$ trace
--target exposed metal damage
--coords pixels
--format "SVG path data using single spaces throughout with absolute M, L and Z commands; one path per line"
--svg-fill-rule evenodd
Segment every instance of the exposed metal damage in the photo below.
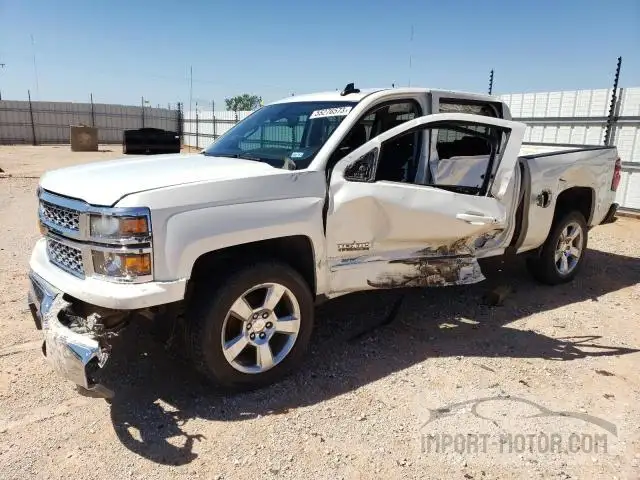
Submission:
M 361 271 L 366 277 L 366 287 L 376 289 L 385 289 L 407 287 L 431 287 L 474 284 L 486 280 L 475 256 L 477 248 L 481 248 L 503 231 L 498 229 L 475 236 L 462 238 L 446 244 L 434 246 L 428 246 L 419 250 L 393 250 L 377 255 L 362 255 L 346 258 L 341 258 L 331 265 L 332 272 L 347 269 L 355 269 Z
M 402 271 L 382 273 L 373 280 L 367 280 L 367 284 L 371 287 L 378 288 L 422 287 L 461 285 L 476 283 L 484 280 L 485 278 L 476 259 L 472 256 L 462 257 L 440 257 L 418 256 L 412 259 L 396 260 L 389 262 L 389 266 L 402 265 L 411 267 L 409 271 Z
M 493 231 L 474 238 L 462 238 L 448 244 L 425 248 L 417 251 L 409 258 L 392 260 L 388 262 L 389 270 L 378 275 L 375 279 L 366 281 L 369 286 L 375 288 L 428 287 L 472 284 L 485 280 L 480 267 L 475 256 L 475 248 L 479 245 L 483 245 L 491 238 L 495 237 L 500 231 Z

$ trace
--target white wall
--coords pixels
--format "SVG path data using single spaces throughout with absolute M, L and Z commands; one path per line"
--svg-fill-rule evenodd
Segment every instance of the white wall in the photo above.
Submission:
M 611 89 L 593 90 L 549 92 L 519 94 L 507 94 L 500 97 L 509 105 L 513 117 L 528 124 L 524 141 L 531 142 L 578 144 L 603 144 L 612 91 Z M 640 209 L 640 87 L 619 89 L 618 112 L 618 120 L 613 130 L 614 142 L 624 166 L 620 185 L 617 196 L 617 201 L 626 208 Z
M 197 116 L 197 130 L 196 127 L 196 111 L 184 113 L 184 144 L 201 148 L 205 148 L 214 141 L 214 133 L 216 138 L 225 133 L 239 121 L 245 118 L 253 112 L 249 111 L 240 111 L 236 113 L 231 111 L 198 111 Z

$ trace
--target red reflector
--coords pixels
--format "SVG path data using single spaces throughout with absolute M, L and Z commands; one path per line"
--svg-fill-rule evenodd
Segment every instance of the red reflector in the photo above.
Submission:
M 621 171 L 622 169 L 621 162 L 620 158 L 618 158 L 615 163 L 614 172 L 611 184 L 611 190 L 613 191 L 617 191 L 621 178 Z

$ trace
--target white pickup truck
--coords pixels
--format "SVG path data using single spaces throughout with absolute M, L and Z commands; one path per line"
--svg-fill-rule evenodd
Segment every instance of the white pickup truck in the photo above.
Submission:
M 84 394 L 109 396 L 111 392 L 100 384 L 99 376 L 111 352 L 109 339 L 130 322 L 143 317 L 174 323 L 196 368 L 214 383 L 227 389 L 251 389 L 277 381 L 300 363 L 311 336 L 315 303 L 359 290 L 470 284 L 484 280 L 478 258 L 526 253 L 531 274 L 543 283 L 556 284 L 573 280 L 585 258 L 589 228 L 615 220 L 615 194 L 620 178 L 620 164 L 615 147 L 576 147 L 539 154 L 534 146 L 522 146 L 525 124 L 512 121 L 508 107 L 496 97 L 419 88 L 357 90 L 351 83 L 342 91 L 290 97 L 262 107 L 198 154 L 145 156 L 88 164 L 46 172 L 38 187 L 41 237 L 31 255 L 29 302 L 37 328 L 44 330 L 44 352 L 57 373 L 79 385 Z

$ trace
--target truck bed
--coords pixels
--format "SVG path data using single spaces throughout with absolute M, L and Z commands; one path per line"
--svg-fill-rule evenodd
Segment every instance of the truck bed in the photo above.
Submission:
M 522 200 L 518 209 L 520 229 L 511 244 L 519 253 L 534 249 L 543 244 L 552 225 L 556 204 L 560 198 L 575 203 L 574 208 L 584 212 L 588 226 L 599 225 L 605 218 L 615 200 L 615 192 L 611 190 L 611 183 L 618 154 L 615 147 L 604 146 L 537 144 L 523 144 L 519 160 L 522 176 Z
M 523 142 L 520 151 L 520 156 L 536 156 L 542 154 L 548 154 L 565 153 L 571 151 L 591 149 L 614 148 L 600 145 L 580 144 L 545 143 L 539 142 Z

